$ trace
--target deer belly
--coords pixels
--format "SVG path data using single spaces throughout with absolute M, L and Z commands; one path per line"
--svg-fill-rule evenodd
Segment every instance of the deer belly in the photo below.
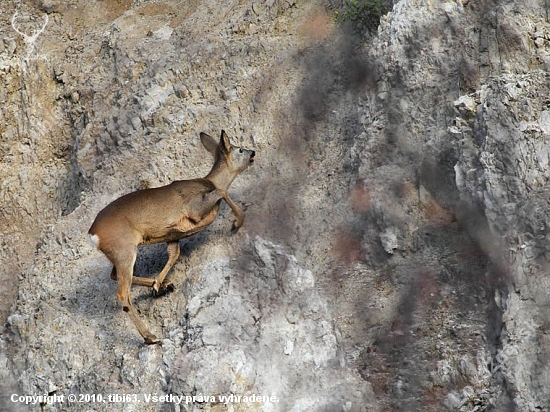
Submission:
M 194 220 L 187 216 L 184 216 L 176 222 L 163 229 L 156 232 L 147 233 L 143 238 L 142 244 L 151 244 L 163 242 L 169 242 L 176 241 L 183 238 L 191 236 L 201 231 L 213 222 L 217 214 L 217 210 L 213 210 L 199 220 Z

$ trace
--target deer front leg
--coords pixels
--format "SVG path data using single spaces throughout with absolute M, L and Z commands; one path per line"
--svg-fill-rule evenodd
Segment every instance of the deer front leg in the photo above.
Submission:
M 225 192 L 225 196 L 224 199 L 231 208 L 236 217 L 236 219 L 233 224 L 232 230 L 234 233 L 238 231 L 243 224 L 245 215 L 242 209 L 235 203 L 233 201 L 229 196 L 227 192 Z
M 243 211 L 230 197 L 226 190 L 220 189 L 215 189 L 215 190 L 202 197 L 200 201 L 191 208 L 189 216 L 194 220 L 199 221 L 214 208 L 221 199 L 225 200 L 232 210 L 236 217 L 236 220 L 234 221 L 232 231 L 235 232 L 243 225 L 245 215 Z
M 233 223 L 232 232 L 237 232 L 244 222 L 245 215 L 242 209 L 235 203 L 233 201 L 230 197 L 227 191 L 221 189 L 217 189 L 213 192 L 219 192 L 219 198 L 224 199 L 230 207 L 235 215 L 236 219 Z

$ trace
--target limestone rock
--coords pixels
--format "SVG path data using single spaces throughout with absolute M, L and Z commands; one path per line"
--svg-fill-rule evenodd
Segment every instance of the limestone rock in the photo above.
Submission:
M 0 201 L 1 319 L 4 325 L 0 338 L 0 410 L 237 411 L 337 411 L 546 410 L 550 407 L 548 347 L 548 173 L 550 30 L 544 3 L 400 0 L 380 22 L 378 32 L 366 44 L 334 21 L 333 13 L 350 2 L 240 1 L 55 1 L 3 2 L 0 17 Z M 181 242 L 182 256 L 170 274 L 177 291 L 158 299 L 139 287 L 132 289 L 133 300 L 153 332 L 163 337 L 162 346 L 145 346 L 116 301 L 116 284 L 109 279 L 110 264 L 88 241 L 86 233 L 97 212 L 115 198 L 133 190 L 206 175 L 212 162 L 199 143 L 199 132 L 218 133 L 222 128 L 240 144 L 257 151 L 257 162 L 231 186 L 231 196 L 247 210 L 245 224 L 237 235 L 229 235 L 232 216 L 225 204 L 214 224 L 198 236 Z M 119 403 L 45 404 L 27 407 L 10 399 L 11 395 L 136 394 L 140 396 Z M 163 244 L 141 248 L 134 271 L 141 276 L 155 276 L 167 258 Z M 30 49 L 10 25 L 15 11 L 28 17 L 29 28 L 48 12 L 49 23 Z M 251 395 L 266 396 L 260 400 L 241 401 Z

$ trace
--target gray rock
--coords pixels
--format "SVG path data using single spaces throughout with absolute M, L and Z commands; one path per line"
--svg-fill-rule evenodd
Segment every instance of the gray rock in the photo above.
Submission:
M 497 4 L 487 8 L 479 2 L 401 0 L 382 19 L 377 34 L 366 42 L 348 37 L 317 2 L 201 2 L 110 2 L 77 0 L 67 4 L 59 1 L 5 2 L 2 6 L 0 157 L 0 282 L 0 317 L 5 325 L 0 341 L 0 410 L 25 410 L 10 400 L 11 394 L 140 394 L 140 402 L 71 405 L 74 410 L 263 410 L 267 411 L 486 410 L 547 410 L 550 406 L 547 336 L 548 184 L 548 24 L 544 4 Z M 96 213 L 116 197 L 135 189 L 205 175 L 212 161 L 199 145 L 198 132 L 219 133 L 220 129 L 258 153 L 256 165 L 237 179 L 230 195 L 246 208 L 247 218 L 241 232 L 230 237 L 230 211 L 222 204 L 222 214 L 208 231 L 182 245 L 182 256 L 171 273 L 177 291 L 156 300 L 137 286 L 132 293 L 145 321 L 163 340 L 163 346 L 145 347 L 116 301 L 116 284 L 109 279 L 110 265 L 88 242 L 86 232 Z M 50 13 L 50 23 L 29 51 L 9 22 L 17 7 L 37 20 L 44 11 Z M 164 265 L 163 247 L 151 246 L 140 251 L 135 272 L 150 277 Z M 228 406 L 209 397 L 241 395 Z M 67 405 L 53 404 L 29 409 L 68 410 Z M 260 402 L 242 402 L 242 396 L 268 396 Z M 191 397 L 180 404 L 169 396 Z

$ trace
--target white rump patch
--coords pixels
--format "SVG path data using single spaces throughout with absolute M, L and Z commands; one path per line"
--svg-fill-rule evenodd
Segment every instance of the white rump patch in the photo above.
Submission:
M 99 237 L 96 235 L 95 234 L 93 235 L 89 234 L 90 240 L 95 247 L 98 248 L 99 246 Z

